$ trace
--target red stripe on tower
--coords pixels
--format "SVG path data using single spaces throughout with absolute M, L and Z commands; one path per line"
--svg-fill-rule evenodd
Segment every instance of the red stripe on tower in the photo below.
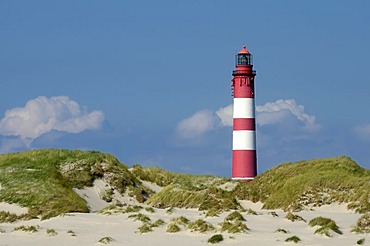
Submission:
M 234 100 L 233 101 L 233 139 L 232 162 L 232 178 L 238 180 L 242 180 L 246 181 L 253 180 L 257 173 L 256 142 L 255 124 L 254 79 L 256 73 L 253 69 L 253 65 L 252 56 L 245 46 L 243 47 L 236 56 L 236 68 L 233 72 L 233 78 L 232 83 Z

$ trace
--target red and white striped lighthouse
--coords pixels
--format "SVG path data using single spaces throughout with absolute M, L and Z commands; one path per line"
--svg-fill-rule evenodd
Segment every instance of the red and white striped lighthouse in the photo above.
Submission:
M 233 72 L 232 86 L 233 92 L 233 125 L 232 158 L 232 179 L 247 181 L 253 180 L 257 173 L 256 146 L 255 109 L 254 78 L 256 76 L 256 72 L 253 68 L 252 56 L 245 46 L 243 47 L 236 56 L 236 68 Z

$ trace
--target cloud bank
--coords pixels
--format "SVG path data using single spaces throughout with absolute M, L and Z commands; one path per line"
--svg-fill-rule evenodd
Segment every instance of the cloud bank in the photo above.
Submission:
M 315 117 L 306 113 L 303 105 L 298 105 L 293 98 L 285 100 L 281 99 L 274 102 L 269 102 L 261 106 L 256 106 L 256 123 L 260 126 L 277 124 L 287 122 L 291 117 L 302 124 L 305 130 L 309 131 L 313 131 L 319 128 L 319 126 L 315 121 Z M 231 127 L 233 120 L 232 104 L 225 107 L 223 107 L 214 112 L 209 110 L 202 110 L 197 112 L 191 116 L 179 122 L 176 130 L 179 135 L 185 139 L 190 139 L 198 137 L 209 131 L 215 130 L 221 127 Z
M 13 108 L 6 111 L 5 116 L 0 121 L 0 135 L 4 136 L 20 138 L 25 145 L 29 148 L 33 141 L 42 135 L 52 131 L 60 131 L 70 133 L 79 133 L 86 130 L 97 129 L 101 127 L 104 120 L 104 115 L 102 111 L 95 110 L 89 113 L 86 108 L 82 107 L 76 102 L 70 99 L 66 96 L 60 96 L 48 98 L 44 96 L 41 96 L 28 101 L 24 107 Z
M 181 137 L 185 139 L 189 139 L 194 138 L 214 129 L 215 129 L 217 120 L 213 112 L 209 110 L 202 110 L 197 112 L 188 118 L 185 119 L 179 122 L 177 126 L 177 132 Z

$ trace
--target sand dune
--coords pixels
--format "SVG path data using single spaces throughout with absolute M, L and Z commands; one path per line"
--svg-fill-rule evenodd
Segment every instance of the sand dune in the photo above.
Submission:
M 333 204 L 314 209 L 314 211 L 303 211 L 296 214 L 304 218 L 307 222 L 299 221 L 293 222 L 285 218 L 286 212 L 279 210 L 272 211 L 261 209 L 261 203 L 256 204 L 248 201 L 240 201 L 245 208 L 254 210 L 258 215 L 252 215 L 247 212 L 240 213 L 245 217 L 247 226 L 250 230 L 246 233 L 231 234 L 220 231 L 219 225 L 230 212 L 225 212 L 217 217 L 205 217 L 204 213 L 195 209 L 183 209 L 175 208 L 170 215 L 166 209 L 155 209 L 154 214 L 142 209 L 140 213 L 147 215 L 153 222 L 161 218 L 166 224 L 156 228 L 151 232 L 140 234 L 137 229 L 144 223 L 128 218 L 132 213 L 121 213 L 106 215 L 95 213 L 73 213 L 43 221 L 37 219 L 26 221 L 19 221 L 15 223 L 1 223 L 0 245 L 88 245 L 104 245 L 98 241 L 106 237 L 112 238 L 110 245 L 159 245 L 164 246 L 171 245 L 206 245 L 209 238 L 216 233 L 221 233 L 225 239 L 219 245 L 284 245 L 295 244 L 284 241 L 288 238 L 295 235 L 301 239 L 300 245 L 355 245 L 358 240 L 363 238 L 367 239 L 365 234 L 355 234 L 350 232 L 360 215 L 346 209 L 346 205 Z M 172 219 L 183 215 L 190 220 L 202 219 L 214 226 L 216 231 L 204 233 L 192 232 L 183 225 L 178 233 L 166 233 L 166 227 Z M 332 233 L 332 237 L 314 234 L 316 228 L 308 227 L 308 221 L 318 216 L 332 218 L 338 225 L 343 233 L 342 235 Z M 14 231 L 14 229 L 21 226 L 36 226 L 37 232 Z M 19 206 L 1 203 L 1 209 L 13 212 L 20 209 Z M 279 228 L 289 232 L 285 233 L 274 232 Z M 270 212 L 276 212 L 275 217 Z

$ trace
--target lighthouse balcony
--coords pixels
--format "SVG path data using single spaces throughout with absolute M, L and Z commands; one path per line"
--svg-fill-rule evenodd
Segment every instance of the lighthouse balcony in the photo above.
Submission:
M 246 71 L 240 71 L 234 70 L 232 74 L 234 76 L 239 76 L 252 75 L 256 75 L 256 70 Z

